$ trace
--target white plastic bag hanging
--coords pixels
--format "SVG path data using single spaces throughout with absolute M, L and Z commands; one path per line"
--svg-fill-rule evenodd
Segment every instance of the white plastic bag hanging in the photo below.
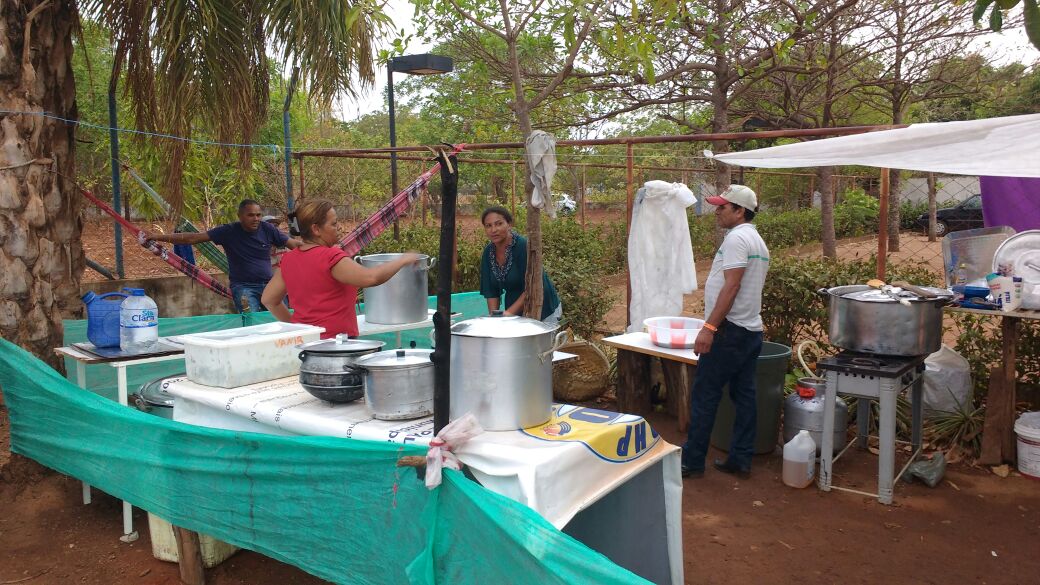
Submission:
M 555 206 L 551 204 L 551 185 L 557 169 L 557 164 L 555 150 L 555 139 L 545 131 L 536 130 L 526 139 L 526 153 L 530 177 L 534 187 L 531 198 L 532 205 L 536 208 L 546 210 L 551 217 L 556 218 Z
M 470 412 L 465 415 L 447 424 L 430 442 L 430 447 L 426 456 L 426 465 L 425 486 L 430 489 L 439 486 L 442 480 L 442 468 L 446 467 L 456 470 L 461 469 L 461 465 L 453 450 L 485 431 L 478 423 L 476 419 Z

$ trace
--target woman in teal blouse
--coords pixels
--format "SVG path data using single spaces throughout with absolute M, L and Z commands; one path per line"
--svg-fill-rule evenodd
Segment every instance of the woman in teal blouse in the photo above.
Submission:
M 501 296 L 505 294 L 504 314 L 521 315 L 526 297 L 525 278 L 527 263 L 527 241 L 513 229 L 513 217 L 507 209 L 499 206 L 491 206 L 483 212 L 481 220 L 489 241 L 481 257 L 481 294 L 486 298 L 489 312 L 502 309 Z M 541 313 L 541 321 L 557 325 L 562 315 L 562 305 L 553 285 L 543 269 L 543 297 Z

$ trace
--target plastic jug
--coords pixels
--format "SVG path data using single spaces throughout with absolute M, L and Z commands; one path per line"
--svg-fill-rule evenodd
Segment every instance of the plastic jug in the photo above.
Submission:
M 119 346 L 123 352 L 132 354 L 152 352 L 158 348 L 158 313 L 156 303 L 146 295 L 143 289 L 124 288 L 129 295 L 121 303 L 119 322 Z
M 784 445 L 783 452 L 782 480 L 784 484 L 797 488 L 807 487 L 813 480 L 815 475 L 815 460 L 816 446 L 808 430 L 801 430 L 797 435 Z
M 98 295 L 93 292 L 88 292 L 82 296 L 82 300 L 86 306 L 88 323 L 87 336 L 89 341 L 96 347 L 101 348 L 118 347 L 120 343 L 120 315 L 121 303 L 128 295 L 118 292 L 114 292 Z

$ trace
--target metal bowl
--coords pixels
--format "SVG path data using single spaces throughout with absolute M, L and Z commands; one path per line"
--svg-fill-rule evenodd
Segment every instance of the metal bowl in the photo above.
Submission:
M 315 386 L 301 383 L 301 386 L 311 395 L 324 401 L 338 404 L 351 402 L 359 399 L 364 396 L 364 385 L 348 386 Z

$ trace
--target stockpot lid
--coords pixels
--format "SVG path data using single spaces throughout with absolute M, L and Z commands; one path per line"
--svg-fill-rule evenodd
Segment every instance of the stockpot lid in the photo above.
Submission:
M 381 349 L 386 343 L 380 341 L 372 340 L 350 339 L 345 334 L 338 334 L 335 338 L 309 342 L 297 346 L 297 348 L 307 352 L 326 355 L 349 355 L 361 352 L 368 352 Z
M 375 370 L 406 369 L 429 367 L 433 365 L 431 358 L 432 350 L 416 349 L 398 349 L 396 350 L 382 351 L 365 355 L 357 360 L 356 365 L 363 368 Z
M 500 314 L 497 312 L 491 315 L 479 317 L 459 322 L 451 327 L 451 334 L 456 335 L 487 338 L 517 338 L 533 336 L 554 332 L 558 329 L 558 325 L 550 325 L 534 319 L 520 316 Z
M 912 301 L 944 300 L 948 297 L 952 297 L 952 293 L 945 289 L 930 287 L 919 287 L 937 295 L 938 299 L 926 299 L 906 290 L 898 293 L 898 298 L 894 298 L 881 290 L 865 286 L 848 286 L 831 289 L 832 293 L 846 299 L 864 302 L 889 303 L 898 302 L 900 298 Z M 839 289 L 847 289 L 843 291 Z

